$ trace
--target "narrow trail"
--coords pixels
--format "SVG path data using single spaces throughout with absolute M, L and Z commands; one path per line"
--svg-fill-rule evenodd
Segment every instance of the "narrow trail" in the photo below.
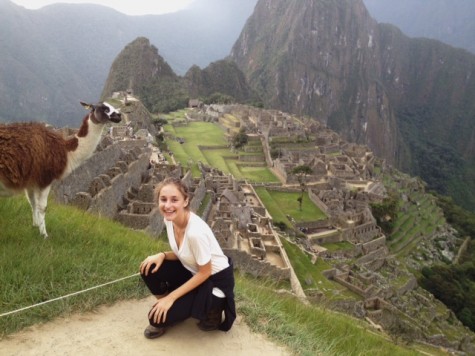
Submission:
M 154 300 L 153 296 L 144 299 L 120 302 L 111 306 L 101 307 L 97 311 L 83 314 L 75 314 L 66 318 L 60 318 L 48 323 L 33 326 L 0 341 L 0 355 L 5 356 L 16 355 L 20 356 L 61 355 L 87 356 L 108 355 L 120 356 L 170 354 L 174 356 L 190 355 L 199 356 L 220 355 L 224 356 L 239 355 L 271 355 L 282 356 L 291 355 L 290 351 L 271 342 L 261 335 L 252 333 L 247 325 L 238 317 L 232 329 L 227 333 L 220 331 L 204 332 L 199 330 L 194 319 L 190 319 L 169 329 L 166 334 L 156 340 L 148 340 L 143 335 L 143 331 L 148 322 L 146 315 Z

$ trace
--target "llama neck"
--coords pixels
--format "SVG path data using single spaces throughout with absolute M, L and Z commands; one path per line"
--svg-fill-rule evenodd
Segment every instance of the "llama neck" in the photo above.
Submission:
M 82 132 L 86 132 L 85 136 L 77 135 L 76 136 L 78 140 L 78 144 L 77 149 L 68 153 L 68 165 L 64 177 L 70 173 L 79 166 L 85 161 L 92 156 L 101 138 L 102 131 L 104 126 L 103 124 L 94 124 L 89 116 L 83 123 L 79 131 Z

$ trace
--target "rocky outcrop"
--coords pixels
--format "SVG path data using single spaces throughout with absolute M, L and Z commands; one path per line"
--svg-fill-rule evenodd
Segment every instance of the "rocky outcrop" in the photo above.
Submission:
M 291 113 L 311 115 L 342 134 L 349 142 L 368 143 L 377 155 L 387 158 L 389 162 L 395 162 L 399 136 L 395 118 L 385 89 L 377 79 L 381 71 L 379 30 L 375 21 L 370 17 L 361 1 L 326 2 L 320 1 L 259 1 L 254 12 L 233 48 L 231 56 L 245 73 L 251 85 L 262 92 L 265 104 Z

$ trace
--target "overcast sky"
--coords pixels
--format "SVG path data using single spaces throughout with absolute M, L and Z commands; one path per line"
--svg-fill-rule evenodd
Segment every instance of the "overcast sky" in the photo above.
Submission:
M 37 9 L 50 4 L 57 3 L 82 3 L 97 4 L 116 9 L 118 11 L 128 15 L 162 14 L 176 11 L 184 8 L 195 0 L 65 0 L 61 1 L 47 0 L 10 0 L 13 2 L 28 9 Z

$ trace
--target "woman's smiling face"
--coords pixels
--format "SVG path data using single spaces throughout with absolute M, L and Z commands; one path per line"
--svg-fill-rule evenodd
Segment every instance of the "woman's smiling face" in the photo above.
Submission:
M 186 206 L 188 205 L 188 201 L 174 184 L 167 184 L 161 188 L 159 195 L 159 210 L 165 219 L 170 221 L 174 221 L 178 218 L 179 219 L 184 216 Z

